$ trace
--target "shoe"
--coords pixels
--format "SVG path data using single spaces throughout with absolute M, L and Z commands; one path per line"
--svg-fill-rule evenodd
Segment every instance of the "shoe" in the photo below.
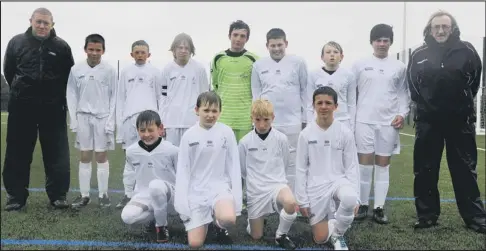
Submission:
M 144 233 L 153 233 L 153 232 L 155 228 L 155 221 L 153 220 L 144 225 Z
M 467 228 L 472 230 L 478 233 L 485 234 L 486 234 L 486 223 L 471 223 L 466 225 Z
M 378 223 L 381 224 L 389 224 L 388 219 L 383 208 L 377 207 L 379 208 L 373 209 L 373 220 Z
M 11 197 L 8 197 L 4 211 L 18 211 L 22 209 L 26 204 L 25 202 L 23 203 L 20 202 L 16 200 Z
M 162 226 L 160 227 L 155 227 L 156 231 L 156 241 L 159 243 L 164 243 L 169 241 L 169 236 L 170 238 L 168 227 L 166 226 Z
M 438 225 L 437 220 L 430 220 L 420 219 L 414 223 L 414 229 L 423 229 L 433 227 Z
M 364 220 L 368 215 L 369 206 L 367 205 L 360 205 L 357 213 L 353 220 L 357 221 Z
M 130 198 L 126 195 L 124 195 L 124 196 L 120 202 L 116 205 L 116 209 L 121 209 L 125 207 L 127 205 L 131 198 Z
M 109 208 L 111 206 L 111 202 L 109 198 L 106 194 L 103 194 L 103 197 L 99 197 L 99 207 L 104 208 Z
M 297 247 L 296 246 L 292 240 L 287 236 L 289 235 L 284 234 L 279 237 L 275 239 L 276 244 L 280 247 L 287 250 L 293 250 Z
M 344 236 L 340 235 L 331 235 L 330 240 L 329 238 L 329 242 L 334 248 L 334 250 L 348 250 L 348 247 L 344 238 Z
M 229 237 L 229 232 L 225 229 L 219 227 L 214 224 L 214 227 L 216 235 L 216 239 L 219 243 L 227 245 L 233 244 L 233 242 L 230 236 Z
M 78 195 L 80 196 L 76 197 L 71 205 L 74 208 L 81 208 L 87 206 L 91 201 L 91 200 L 89 196 L 83 197 L 82 195 Z
M 50 205 L 51 204 L 55 209 L 65 209 L 69 208 L 70 205 L 68 203 L 65 199 L 58 199 L 60 200 L 51 201 Z

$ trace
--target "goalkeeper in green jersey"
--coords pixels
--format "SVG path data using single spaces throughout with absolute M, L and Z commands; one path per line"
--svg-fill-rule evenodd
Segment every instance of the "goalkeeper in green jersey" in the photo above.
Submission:
M 247 51 L 244 47 L 250 36 L 250 27 L 244 22 L 239 20 L 232 23 L 229 28 L 229 37 L 231 44 L 230 48 L 215 55 L 211 63 L 211 88 L 222 98 L 222 111 L 219 121 L 231 127 L 233 130 L 238 141 L 252 129 L 252 123 L 250 117 L 250 110 L 252 101 L 251 82 L 251 76 L 253 63 L 259 58 L 254 54 Z

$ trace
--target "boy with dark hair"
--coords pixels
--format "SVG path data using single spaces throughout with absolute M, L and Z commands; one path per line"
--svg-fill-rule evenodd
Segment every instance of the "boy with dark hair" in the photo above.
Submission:
M 134 186 L 133 196 L 130 201 L 123 209 L 121 215 L 122 220 L 127 224 L 145 224 L 150 222 L 155 219 L 155 225 L 157 236 L 157 242 L 167 242 L 169 237 L 167 214 L 175 214 L 175 210 L 173 206 L 174 198 L 174 192 L 178 154 L 178 148 L 171 143 L 162 139 L 163 126 L 158 112 L 147 110 L 142 112 L 137 116 L 136 125 L 140 140 L 129 146 L 126 150 L 126 163 L 124 173 L 124 180 L 126 183 Z
M 102 56 L 105 51 L 105 40 L 100 34 L 91 34 L 86 37 L 85 41 L 84 50 L 87 55 L 87 59 L 74 65 L 71 70 L 68 81 L 66 95 L 70 118 L 70 127 L 72 131 L 76 133 L 75 147 L 81 151 L 79 167 L 79 176 L 80 194 L 73 202 L 72 206 L 77 208 L 86 206 L 90 201 L 90 184 L 92 169 L 93 150 L 95 153 L 95 157 L 97 165 L 97 175 L 99 194 L 99 205 L 102 207 L 109 207 L 111 203 L 108 196 L 109 164 L 107 157 L 107 150 L 114 150 L 115 146 L 114 134 L 115 128 L 116 86 L 116 69 L 107 63 L 102 61 Z

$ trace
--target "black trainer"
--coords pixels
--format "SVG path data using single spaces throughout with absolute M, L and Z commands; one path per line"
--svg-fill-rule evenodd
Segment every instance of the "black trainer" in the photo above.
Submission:
M 276 244 L 280 247 L 287 250 L 293 250 L 297 247 L 296 246 L 293 241 L 289 238 L 287 234 L 284 234 L 279 237 L 275 239 Z
M 18 211 L 22 209 L 26 204 L 25 202 L 22 203 L 7 195 L 7 200 L 6 205 L 4 210 L 7 211 Z
M 104 208 L 109 208 L 111 205 L 111 201 L 109 197 L 105 194 L 104 193 L 103 197 L 99 198 L 99 207 Z
M 383 208 L 377 207 L 379 208 L 373 209 L 373 220 L 378 223 L 381 224 L 388 224 L 389 222 L 387 217 Z
M 70 207 L 70 206 L 67 201 L 68 200 L 62 199 L 57 199 L 59 200 L 51 201 L 50 204 L 56 209 L 66 209 Z
M 369 206 L 367 205 L 360 205 L 357 213 L 353 220 L 357 221 L 364 220 L 368 215 Z
M 219 243 L 228 245 L 233 243 L 233 242 L 230 236 L 229 237 L 229 232 L 225 229 L 219 227 L 215 224 L 214 223 L 214 227 L 216 234 L 216 239 Z
M 168 227 L 166 226 L 162 226 L 160 227 L 156 227 L 156 241 L 159 243 L 164 243 L 169 241 L 169 236 L 170 238 Z
M 74 208 L 81 208 L 87 206 L 91 201 L 91 200 L 89 196 L 83 197 L 82 195 L 78 195 L 80 196 L 76 197 L 71 205 Z
M 418 219 L 414 224 L 414 229 L 423 229 L 432 227 L 438 225 L 437 220 L 432 220 Z
M 126 195 L 124 195 L 121 201 L 116 205 L 116 209 L 121 209 L 125 207 L 131 199 L 132 198 L 130 198 Z

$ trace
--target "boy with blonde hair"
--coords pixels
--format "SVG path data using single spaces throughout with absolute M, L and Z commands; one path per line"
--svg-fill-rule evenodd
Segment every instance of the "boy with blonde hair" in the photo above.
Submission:
M 295 249 L 295 244 L 286 236 L 297 216 L 296 209 L 296 201 L 292 192 L 287 183 L 286 175 L 286 171 L 290 161 L 289 143 L 285 134 L 271 127 L 275 117 L 273 106 L 267 99 L 258 99 L 253 102 L 251 109 L 251 118 L 254 125 L 255 129 L 244 136 L 239 143 L 239 151 L 242 174 L 246 184 L 248 219 L 247 232 L 251 235 L 253 239 L 259 239 L 263 236 L 264 218 L 268 215 L 276 212 L 280 214 L 280 221 L 276 233 L 276 244 L 285 249 Z

